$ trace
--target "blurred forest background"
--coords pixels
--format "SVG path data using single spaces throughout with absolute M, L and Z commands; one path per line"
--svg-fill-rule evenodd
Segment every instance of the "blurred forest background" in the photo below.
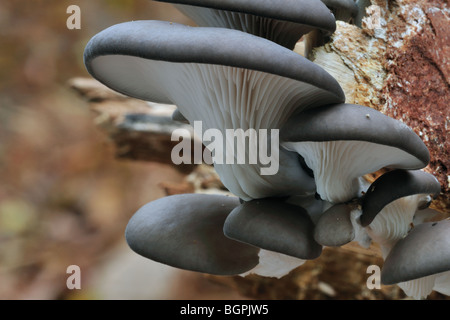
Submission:
M 125 244 L 124 235 L 125 226 L 132 214 L 145 203 L 165 195 L 159 183 L 180 181 L 184 177 L 172 167 L 154 163 L 122 160 L 115 159 L 112 143 L 96 126 L 88 104 L 66 85 L 72 77 L 88 77 L 83 62 L 83 49 L 93 35 L 114 24 L 131 20 L 150 19 L 168 20 L 188 24 L 188 20 L 170 5 L 147 0 L 67 0 L 5 0 L 0 2 L 0 243 L 0 299 L 168 299 L 239 298 L 229 287 L 213 283 L 196 274 L 178 270 L 146 260 L 132 252 Z M 69 265 L 78 265 L 81 269 L 81 290 L 68 290 L 66 286 L 67 275 L 66 270 Z M 66 11 L 70 5 L 78 5 L 81 10 L 81 29 L 69 30 L 65 24 L 70 15 Z

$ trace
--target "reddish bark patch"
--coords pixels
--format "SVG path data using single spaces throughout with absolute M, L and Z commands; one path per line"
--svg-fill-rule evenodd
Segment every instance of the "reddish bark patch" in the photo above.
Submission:
M 426 15 L 427 20 L 420 31 L 403 38 L 403 44 L 400 48 L 392 46 L 388 47 L 386 55 L 386 67 L 388 75 L 384 90 L 384 95 L 389 104 L 384 113 L 394 118 L 401 120 L 412 128 L 422 139 L 430 151 L 431 160 L 429 165 L 425 170 L 433 174 L 440 181 L 442 188 L 438 209 L 450 212 L 450 194 L 448 179 L 450 168 L 449 152 L 450 148 L 449 132 L 448 128 L 450 120 L 450 43 L 450 20 L 443 10 L 438 7 L 423 1 L 416 2 Z M 398 39 L 400 33 L 404 32 L 404 26 L 394 24 L 390 29 L 392 37 Z

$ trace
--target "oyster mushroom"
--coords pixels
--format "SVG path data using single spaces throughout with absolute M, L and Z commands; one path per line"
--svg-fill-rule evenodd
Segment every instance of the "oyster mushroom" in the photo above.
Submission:
M 440 192 L 440 184 L 434 176 L 426 172 L 418 170 L 393 170 L 382 175 L 370 185 L 362 199 L 361 214 L 354 230 L 360 230 L 364 227 L 365 232 L 371 239 L 379 244 L 383 258 L 387 259 L 399 241 L 409 236 L 409 233 L 435 214 L 433 210 L 426 208 L 430 203 Z M 409 297 L 421 298 L 429 294 L 435 285 L 436 275 L 403 281 L 398 284 Z
M 145 205 L 138 210 L 129 221 L 125 233 L 126 241 L 133 251 L 149 259 L 174 267 L 192 271 L 221 275 L 237 275 L 252 269 L 259 263 L 258 248 L 225 237 L 222 230 L 224 222 L 230 211 L 239 204 L 238 198 L 219 195 L 195 194 L 181 194 L 161 198 Z
M 440 184 L 434 176 L 426 172 L 418 170 L 393 170 L 382 175 L 371 184 L 363 198 L 362 203 L 361 215 L 359 221 L 362 227 L 365 227 L 367 233 L 375 242 L 379 243 L 384 257 L 389 253 L 393 245 L 407 234 L 414 224 L 414 216 L 422 209 L 434 198 L 440 193 Z
M 297 41 L 305 34 L 316 29 L 322 30 L 323 33 L 330 34 L 334 32 L 336 27 L 335 23 L 335 19 L 328 8 L 319 0 L 273 0 L 269 1 L 261 0 L 244 1 L 230 0 L 157 0 L 159 1 L 173 3 L 182 12 L 202 27 L 216 27 L 234 29 L 242 31 L 268 39 L 288 48 L 293 49 Z
M 422 140 L 406 125 L 371 108 L 352 104 L 335 104 L 307 110 L 292 117 L 283 125 L 280 131 L 280 137 L 282 146 L 289 150 L 299 153 L 304 159 L 307 166 L 313 171 L 318 193 L 322 199 L 334 203 L 343 203 L 355 198 L 359 198 L 362 190 L 361 176 L 374 172 L 384 167 L 388 168 L 419 169 L 425 167 L 429 161 L 429 152 Z
M 341 102 L 345 99 L 343 92 L 337 81 L 321 68 L 303 57 L 271 41 L 239 31 L 229 29 L 192 27 L 161 21 L 134 21 L 113 26 L 94 36 L 87 45 L 84 56 L 86 67 L 92 76 L 112 89 L 133 97 L 156 102 L 175 104 L 190 123 L 201 120 L 204 130 L 215 129 L 225 133 L 226 129 L 255 130 L 277 130 L 292 114 L 325 104 Z M 302 168 L 297 154 L 279 148 L 276 144 L 273 151 L 279 151 L 279 157 L 275 159 L 279 168 L 274 174 L 266 175 L 261 174 L 264 163 L 226 163 L 215 157 L 214 166 L 225 186 L 234 194 L 244 200 L 310 192 L 314 190 L 314 181 Z M 246 157 L 253 151 L 246 147 Z M 274 138 L 267 140 L 269 146 Z
M 363 197 L 362 206 L 362 213 L 360 219 L 362 227 L 368 226 L 384 208 L 387 205 L 396 200 L 407 196 L 418 195 L 415 204 L 415 211 L 418 209 L 424 209 L 429 206 L 430 202 L 438 196 L 441 190 L 440 182 L 431 174 L 420 170 L 402 170 L 398 169 L 385 173 L 373 182 Z M 412 221 L 413 217 L 410 217 L 408 224 Z
M 381 273 L 381 282 L 384 284 L 397 284 L 406 289 L 408 294 L 413 296 L 418 299 L 426 297 L 434 288 L 444 293 L 450 292 L 450 220 L 446 219 L 438 222 L 429 222 L 423 223 L 413 228 L 406 237 L 398 241 L 389 253 L 385 260 Z
M 355 229 L 351 217 L 351 213 L 353 210 L 351 206 L 346 204 L 337 204 L 325 211 L 321 216 L 314 228 L 314 239 L 320 244 L 324 246 L 341 246 L 354 240 L 356 235 Z
M 287 203 L 282 199 L 277 198 L 258 199 L 246 202 L 233 209 L 227 218 L 224 225 L 224 234 L 229 238 L 256 246 L 263 249 L 280 253 L 302 259 L 314 259 L 321 255 L 322 247 L 313 239 L 314 224 L 306 211 L 300 207 Z

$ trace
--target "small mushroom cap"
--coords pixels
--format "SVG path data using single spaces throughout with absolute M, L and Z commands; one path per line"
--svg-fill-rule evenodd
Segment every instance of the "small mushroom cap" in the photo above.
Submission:
M 194 271 L 220 275 L 229 275 L 240 274 L 253 268 L 259 263 L 258 248 L 225 237 L 223 233 L 223 224 L 230 211 L 239 205 L 239 198 L 220 195 L 194 194 L 181 194 L 161 198 L 145 205 L 134 214 L 127 225 L 125 233 L 127 243 L 133 251 L 149 259 L 178 268 Z
M 440 182 L 431 174 L 420 170 L 405 170 L 397 169 L 386 173 L 381 176 L 371 184 L 363 198 L 362 205 L 362 213 L 360 219 L 362 227 L 368 226 L 375 218 L 378 213 L 387 205 L 397 199 L 407 196 L 419 194 L 431 195 L 434 199 L 438 196 L 441 190 Z
M 346 204 L 337 204 L 328 209 L 322 214 L 315 227 L 314 238 L 318 243 L 324 246 L 342 246 L 354 240 L 355 236 L 355 231 L 351 221 L 351 215 L 352 207 Z
M 345 101 L 345 96 L 338 82 L 322 68 L 302 56 L 271 41 L 240 31 L 220 28 L 194 27 L 163 21 L 152 21 L 127 22 L 112 26 L 102 31 L 91 38 L 84 51 L 84 62 L 89 73 L 95 78 L 114 90 L 129 96 L 145 100 L 169 104 L 174 103 L 163 91 L 158 83 L 162 79 L 154 79 L 153 75 L 142 71 L 143 63 L 148 63 L 155 60 L 178 63 L 193 63 L 228 66 L 264 72 L 295 80 L 315 86 L 328 92 L 335 97 L 335 101 Z
M 307 213 L 303 208 L 291 204 L 285 203 L 282 199 L 272 198 L 267 198 L 246 202 L 235 208 L 226 219 L 224 226 L 224 232 L 227 237 L 253 245 L 260 248 L 281 253 L 302 259 L 314 259 L 321 255 L 322 247 L 313 239 L 314 225 Z
M 219 0 L 159 0 L 157 1 L 179 4 L 203 7 L 222 10 L 238 12 L 285 21 L 288 21 L 313 26 L 333 33 L 336 27 L 334 17 L 327 8 L 321 1 L 313 0 L 250 0 Z
M 450 270 L 450 220 L 446 219 L 438 222 L 429 222 L 421 224 L 412 229 L 406 237 L 398 241 L 386 258 L 381 273 L 381 282 L 387 285 L 416 279 Z

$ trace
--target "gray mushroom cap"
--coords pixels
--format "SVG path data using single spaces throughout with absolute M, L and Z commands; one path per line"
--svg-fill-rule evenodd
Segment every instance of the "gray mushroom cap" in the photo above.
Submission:
M 223 0 L 219 1 L 215 0 L 157 0 L 159 1 L 173 3 L 179 10 L 187 15 L 200 26 L 205 27 L 217 27 L 235 29 L 250 33 L 273 41 L 290 49 L 294 48 L 296 42 L 305 34 L 315 29 L 323 30 L 324 33 L 330 34 L 336 30 L 335 18 L 328 8 L 319 0 L 254 0 L 250 1 L 242 0 Z
M 258 71 L 272 74 L 310 84 L 322 89 L 334 97 L 334 100 L 341 101 L 345 100 L 345 96 L 338 82 L 324 70 L 309 60 L 268 40 L 235 30 L 216 28 L 200 28 L 162 21 L 135 21 L 118 24 L 108 28 L 95 35 L 88 43 L 84 52 L 84 62 L 89 73 L 98 80 L 113 89 L 126 95 L 145 100 L 169 104 L 174 103 L 157 82 L 163 79 L 155 79 L 141 69 L 146 62 L 155 61 L 164 61 L 176 63 L 205 64 L 226 66 Z
M 431 174 L 420 170 L 402 170 L 398 169 L 385 173 L 373 182 L 367 191 L 363 198 L 362 205 L 362 213 L 360 217 L 360 222 L 363 227 L 368 226 L 375 218 L 380 211 L 387 205 L 395 200 L 406 196 L 419 194 L 430 195 L 433 199 L 439 195 L 441 188 L 439 181 Z
M 402 122 L 389 117 L 374 109 L 358 105 L 348 104 L 335 104 L 307 110 L 290 118 L 280 130 L 280 138 L 282 145 L 289 150 L 298 152 L 304 159 L 309 168 L 313 170 L 319 195 L 325 200 L 334 203 L 346 202 L 357 196 L 358 186 L 355 182 L 356 178 L 383 168 L 421 169 L 427 165 L 430 159 L 428 149 L 418 135 Z
M 273 251 L 302 259 L 314 259 L 321 255 L 322 247 L 313 239 L 314 225 L 307 213 L 303 208 L 284 202 L 284 200 L 275 198 L 254 200 L 244 203 L 234 209 L 227 218 L 224 225 L 224 234 L 229 238 L 256 246 L 266 250 Z
M 178 268 L 194 271 L 220 275 L 229 275 L 240 274 L 253 268 L 259 263 L 258 248 L 225 237 L 222 230 L 224 221 L 228 215 L 239 203 L 239 198 L 220 195 L 194 194 L 181 194 L 161 198 L 145 205 L 134 214 L 127 225 L 125 233 L 126 240 L 131 249 L 137 253 L 152 260 Z
M 315 227 L 314 238 L 318 243 L 324 246 L 342 246 L 354 240 L 355 236 L 355 231 L 351 219 L 352 206 L 345 204 L 338 204 L 333 206 L 324 212 L 319 219 Z
M 418 225 L 410 231 L 406 237 L 398 241 L 386 258 L 381 273 L 381 282 L 386 285 L 398 283 L 416 279 L 450 270 L 450 220 L 446 219 L 438 222 L 429 222 Z

